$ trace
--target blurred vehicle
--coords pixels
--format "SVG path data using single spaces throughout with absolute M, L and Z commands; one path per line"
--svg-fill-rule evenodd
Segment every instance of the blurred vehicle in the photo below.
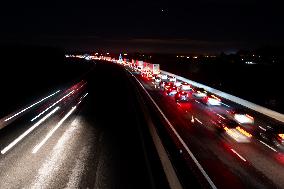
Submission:
M 170 96 L 173 95 L 175 95 L 178 91 L 177 92 L 177 87 L 172 84 L 173 85 L 166 85 L 165 88 L 166 94 Z
M 192 89 L 191 85 L 185 82 L 182 82 L 179 88 L 180 90 L 185 91 L 192 91 Z
M 193 89 L 193 96 L 197 97 L 198 98 L 203 98 L 207 96 L 207 91 L 206 91 L 202 88 L 195 88 L 197 89 Z
M 242 124 L 253 124 L 254 122 L 254 118 L 248 114 L 246 110 L 242 108 L 237 108 L 239 109 L 228 110 L 227 112 L 237 121 Z
M 259 135 L 261 139 L 266 141 L 266 142 L 271 144 L 282 150 L 284 150 L 284 126 L 283 124 L 281 125 L 275 125 L 263 126 L 259 126 L 261 129 L 259 133 Z
M 180 91 L 176 93 L 175 96 L 175 100 L 176 102 L 185 101 L 189 101 L 189 96 L 187 92 L 183 91 Z
M 167 81 L 168 80 L 168 76 L 165 74 L 161 74 L 161 78 L 163 81 Z
M 248 142 L 254 136 L 251 134 L 252 128 L 251 129 L 240 124 L 238 122 L 223 114 L 223 115 L 218 114 L 219 116 L 213 121 L 212 122 L 215 127 L 216 131 L 219 133 L 225 133 L 235 140 L 239 142 Z
M 208 95 L 204 97 L 200 100 L 205 104 L 208 105 L 216 106 L 220 106 L 221 104 L 221 99 L 217 97 L 214 95 L 210 95 L 206 94 Z
M 172 82 L 162 81 L 160 82 L 160 86 L 163 90 L 167 85 L 167 87 L 172 86 L 173 86 L 173 83 Z
M 177 81 L 173 83 L 175 84 L 174 85 L 179 88 L 181 86 L 182 82 L 181 81 Z
M 168 76 L 169 83 L 170 82 L 176 82 L 176 77 L 172 76 Z
M 161 78 L 156 76 L 154 80 L 155 83 L 160 83 L 162 81 Z

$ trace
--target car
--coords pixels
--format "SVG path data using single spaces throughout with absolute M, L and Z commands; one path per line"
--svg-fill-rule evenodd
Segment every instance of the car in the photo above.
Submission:
M 193 89 L 193 96 L 197 98 L 203 98 L 207 96 L 207 91 L 206 91 L 202 88 L 195 88 L 197 89 Z
M 175 98 L 176 102 L 185 101 L 189 101 L 189 96 L 187 92 L 185 91 L 180 91 L 175 94 Z
M 168 76 L 165 74 L 161 74 L 161 77 L 162 81 L 167 81 L 168 80 Z
M 176 77 L 172 76 L 168 76 L 169 83 L 170 82 L 176 82 Z
M 284 125 L 282 124 L 273 125 L 259 126 L 260 129 L 259 134 L 260 139 L 261 139 L 272 145 L 277 147 L 279 149 L 283 151 L 284 151 Z
M 174 85 L 177 87 L 178 87 L 179 90 L 179 86 L 180 87 L 182 82 L 181 81 L 177 81 L 175 83 L 174 81 Z
M 250 128 L 247 127 L 242 125 L 233 119 L 224 114 L 216 114 L 218 115 L 216 119 L 213 121 L 212 122 L 215 129 L 218 133 L 225 133 L 235 140 L 239 142 L 249 142 L 253 136 L 252 131 L 252 127 Z
M 169 87 L 174 85 L 173 84 L 172 82 L 161 81 L 160 83 L 160 87 L 163 89 L 165 89 L 165 87 Z
M 162 81 L 160 77 L 155 77 L 154 82 L 156 83 L 160 83 Z
M 204 97 L 201 99 L 201 103 L 202 102 L 207 105 L 218 106 L 222 105 L 221 104 L 221 99 L 217 97 L 216 96 L 211 94 L 212 95 L 206 94 L 208 95 Z
M 183 91 L 192 91 L 192 89 L 191 85 L 186 82 L 181 82 L 179 89 Z
M 170 95 L 175 95 L 177 92 L 177 87 L 173 85 L 166 85 L 165 87 L 165 91 L 167 95 L 172 96 Z
M 238 109 L 227 110 L 227 111 L 229 114 L 231 116 L 237 121 L 242 124 L 252 124 L 254 123 L 254 119 L 253 116 L 249 115 L 245 109 L 241 108 L 236 108 Z

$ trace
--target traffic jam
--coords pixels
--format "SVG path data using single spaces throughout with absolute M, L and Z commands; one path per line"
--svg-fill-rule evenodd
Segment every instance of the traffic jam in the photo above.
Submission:
M 219 134 L 221 134 L 226 137 L 230 137 L 239 143 L 247 143 L 253 140 L 261 141 L 266 146 L 278 152 L 284 152 L 284 132 L 283 125 L 279 124 L 262 125 L 256 124 L 255 119 L 245 108 L 236 106 L 235 108 L 226 104 L 228 100 L 224 100 L 220 97 L 205 90 L 205 89 L 196 87 L 186 82 L 179 80 L 175 77 L 170 75 L 161 74 L 159 64 L 152 64 L 141 61 L 133 61 L 131 62 L 123 62 L 122 64 L 133 72 L 144 83 L 159 91 L 168 98 L 172 98 L 176 103 L 177 106 L 187 107 L 186 104 L 194 103 L 203 104 L 203 107 L 211 111 L 210 118 L 211 119 L 210 126 Z M 188 111 L 185 107 L 184 111 Z

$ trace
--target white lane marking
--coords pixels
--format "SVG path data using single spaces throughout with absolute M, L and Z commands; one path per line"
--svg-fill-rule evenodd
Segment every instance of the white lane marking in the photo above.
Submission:
M 239 158 L 246 162 L 246 159 L 243 157 L 233 149 L 231 149 L 232 152 L 236 154 Z
M 22 113 L 36 105 L 53 96 L 59 92 L 61 91 L 59 90 L 54 93 L 48 96 L 33 104 L 28 107 L 23 109 L 19 112 L 8 118 L 4 120 L 6 122 Z
M 217 188 L 211 179 L 205 171 L 201 165 L 193 154 L 188 147 L 176 130 L 175 130 L 173 126 L 162 111 L 150 95 L 145 88 L 137 78 L 135 77 L 136 80 L 145 92 L 152 102 L 156 107 L 165 120 L 168 124 L 173 132 L 179 140 L 196 165 L 211 187 L 213 189 L 217 189 Z M 132 72 L 131 74 L 133 75 Z
M 261 126 L 259 126 L 259 128 L 265 131 L 267 130 Z
M 195 100 L 195 102 L 200 103 L 199 101 Z
M 54 109 L 40 120 L 27 130 L 21 135 L 17 138 L 11 143 L 1 151 L 1 154 L 4 154 L 13 147 L 26 136 L 42 123 L 47 119 L 59 109 L 59 107 L 57 107 Z
M 220 103 L 223 104 L 225 106 L 230 107 L 230 106 L 222 102 Z
M 63 123 L 74 111 L 76 108 L 76 106 L 74 106 L 58 123 L 46 136 L 39 144 L 35 146 L 32 152 L 33 153 L 37 153 L 37 152 L 46 142 L 53 134 Z
M 216 114 L 223 119 L 227 119 L 218 113 Z
M 32 122 L 46 112 L 51 108 L 53 107 L 64 99 L 69 96 L 73 93 L 74 93 L 74 90 L 73 90 L 66 95 L 54 103 L 39 114 L 38 115 L 31 119 L 31 123 Z
M 197 118 L 194 119 L 201 124 L 204 124 Z
M 277 152 L 277 150 L 272 147 L 264 142 L 260 140 L 259 141 L 267 147 L 275 152 Z

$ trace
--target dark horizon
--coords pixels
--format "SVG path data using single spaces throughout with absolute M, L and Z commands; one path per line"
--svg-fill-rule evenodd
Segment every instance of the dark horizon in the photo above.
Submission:
M 47 4 L 34 1 L 26 2 L 18 2 L 16 7 L 11 2 L 4 2 L 0 12 L 1 18 L 0 44 L 21 44 L 50 45 L 59 47 L 69 51 L 87 51 L 98 50 L 118 52 L 122 51 L 152 53 L 208 53 L 231 52 L 241 49 L 251 49 L 268 45 L 277 46 L 283 44 L 283 28 L 280 24 L 283 20 L 280 3 L 272 1 L 268 2 L 260 1 L 227 1 L 205 0 L 201 2 L 189 2 L 145 1 L 137 3 L 130 1 L 108 2 L 97 2 L 87 1 L 83 3 L 76 3 L 67 1 L 51 2 Z

